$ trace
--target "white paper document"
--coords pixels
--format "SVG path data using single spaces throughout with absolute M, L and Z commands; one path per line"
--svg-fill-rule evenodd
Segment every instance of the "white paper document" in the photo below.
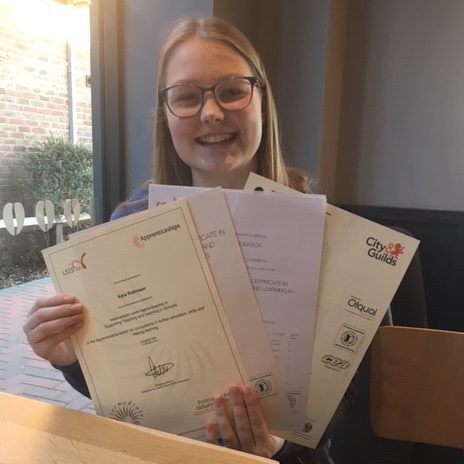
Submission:
M 305 426 L 302 431 L 284 435 L 287 439 L 312 448 L 316 447 L 346 390 L 381 322 L 419 244 L 418 240 L 355 215 L 331 205 L 327 205 L 315 342 L 312 362 L 307 368 L 311 374 Z M 258 187 L 265 191 L 288 193 L 295 198 L 304 195 L 253 173 L 249 178 L 245 189 L 254 190 Z
M 324 223 L 325 197 L 321 196 L 295 198 L 269 193 L 258 194 L 240 191 L 225 190 L 227 203 L 255 293 L 280 371 L 283 375 L 286 389 L 292 406 L 293 416 L 287 426 L 301 429 L 306 415 L 307 394 L 309 381 L 309 370 L 302 368 L 311 362 Z M 204 189 L 189 187 L 150 185 L 149 206 L 157 206 L 178 198 L 182 198 Z M 208 253 L 207 241 L 202 244 Z
M 230 385 L 248 383 L 248 376 L 233 336 L 186 202 L 181 200 L 165 207 L 131 215 L 75 237 L 72 241 L 45 250 L 44 254 L 56 291 L 76 295 L 85 307 L 85 325 L 73 340 L 97 412 L 102 415 L 197 439 L 205 439 L 205 423 L 215 418 L 212 396 L 226 392 Z
M 209 264 L 217 289 L 242 358 L 249 376 L 249 384 L 254 386 L 269 428 L 275 433 L 288 427 L 289 419 L 291 412 L 283 381 L 275 360 L 254 291 L 252 286 L 223 191 L 219 189 L 209 189 L 190 196 L 187 200 L 201 243 Z

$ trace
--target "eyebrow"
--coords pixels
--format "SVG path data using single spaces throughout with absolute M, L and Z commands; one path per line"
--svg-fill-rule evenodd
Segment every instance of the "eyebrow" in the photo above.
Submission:
M 178 85 L 189 84 L 190 84 L 201 86 L 205 86 L 198 82 L 198 80 L 194 79 L 181 79 L 177 81 L 176 81 L 171 84 L 166 84 L 165 87 L 170 87 Z M 214 84 L 215 83 L 225 79 L 237 77 L 248 77 L 248 75 L 244 75 L 235 73 L 231 73 L 223 76 L 215 80 Z

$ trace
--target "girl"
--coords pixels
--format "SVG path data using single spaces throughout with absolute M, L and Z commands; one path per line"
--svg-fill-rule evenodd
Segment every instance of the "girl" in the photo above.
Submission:
M 162 184 L 233 188 L 242 189 L 250 173 L 255 172 L 283 184 L 304 192 L 308 192 L 308 179 L 305 174 L 285 166 L 280 146 L 276 110 L 270 86 L 262 63 L 257 53 L 245 36 L 231 25 L 217 18 L 206 18 L 197 20 L 184 20 L 176 24 L 168 36 L 161 51 L 158 80 L 158 96 L 154 134 L 154 182 Z M 269 433 L 254 392 L 250 387 L 231 386 L 230 391 L 233 417 L 229 417 L 222 396 L 216 396 L 215 401 L 219 433 L 225 446 L 264 456 L 278 458 L 282 462 L 330 462 L 325 444 L 314 451 L 280 440 Z M 37 300 L 33 306 L 24 328 L 28 340 L 36 354 L 50 361 L 76 389 L 90 396 L 69 337 L 83 326 L 83 307 L 72 295 L 59 294 Z M 112 220 L 148 208 L 148 182 L 113 212 Z M 216 444 L 219 438 L 212 424 L 207 424 L 208 439 Z

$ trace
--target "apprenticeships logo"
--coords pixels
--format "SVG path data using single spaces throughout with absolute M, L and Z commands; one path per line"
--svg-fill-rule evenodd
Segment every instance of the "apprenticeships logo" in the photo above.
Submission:
M 87 269 L 87 267 L 85 263 L 85 258 L 87 254 L 86 252 L 85 252 L 81 254 L 80 259 L 76 259 L 72 261 L 68 267 L 62 270 L 62 275 L 64 276 Z
M 172 224 L 164 228 L 145 234 L 137 235 L 136 233 L 132 238 L 132 244 L 137 248 L 144 248 L 145 244 L 156 237 L 172 232 L 175 232 L 181 228 L 181 224 Z
M 392 266 L 396 266 L 398 262 L 400 255 L 404 254 L 405 247 L 398 243 L 390 243 L 386 245 L 376 238 L 371 236 L 366 239 L 367 246 L 369 247 L 367 253 L 369 257 L 376 259 Z

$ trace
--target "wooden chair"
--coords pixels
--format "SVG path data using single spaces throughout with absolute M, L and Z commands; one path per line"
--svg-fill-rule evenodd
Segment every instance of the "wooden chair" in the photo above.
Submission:
M 464 333 L 429 329 L 392 326 L 380 327 L 372 345 L 371 372 L 371 424 L 375 433 L 384 438 L 439 445 L 464 449 Z

